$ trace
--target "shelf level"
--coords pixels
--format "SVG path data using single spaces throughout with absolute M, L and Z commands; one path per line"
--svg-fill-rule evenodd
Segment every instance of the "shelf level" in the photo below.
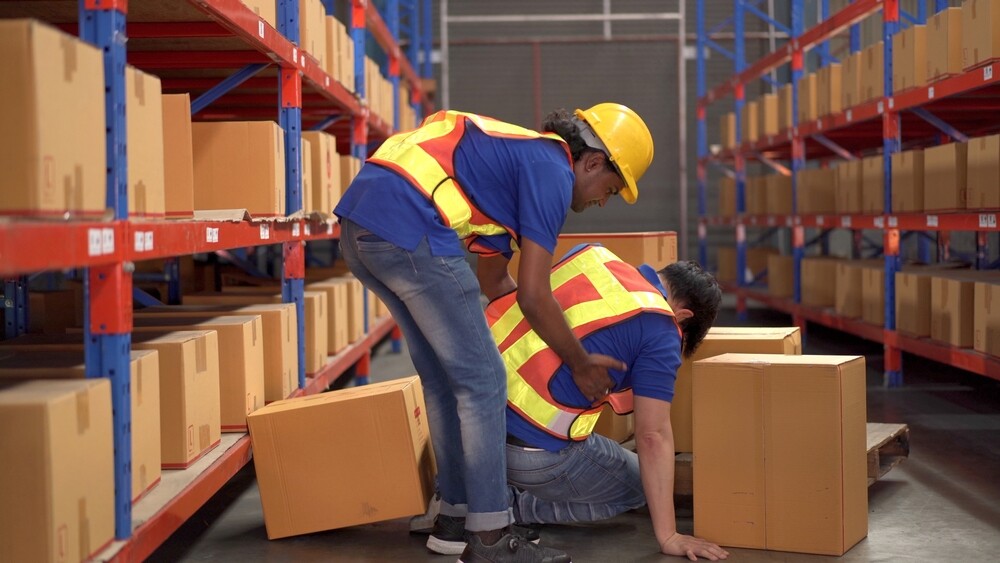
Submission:
M 930 212 L 884 215 L 856 214 L 843 215 L 835 214 L 801 215 L 744 215 L 739 222 L 736 217 L 702 216 L 702 222 L 708 226 L 734 226 L 739 223 L 752 227 L 791 227 L 798 226 L 827 229 L 835 228 L 859 230 L 873 230 L 896 229 L 904 231 L 958 231 L 981 232 L 1000 232 L 998 220 L 1000 210 L 985 210 L 972 212 Z

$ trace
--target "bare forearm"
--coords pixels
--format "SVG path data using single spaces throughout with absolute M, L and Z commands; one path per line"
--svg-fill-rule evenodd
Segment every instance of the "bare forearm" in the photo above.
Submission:
M 636 443 L 639 459 L 641 478 L 655 534 L 659 545 L 663 545 L 676 531 L 675 509 L 673 499 L 674 471 L 674 446 L 671 432 L 651 431 L 637 436 Z

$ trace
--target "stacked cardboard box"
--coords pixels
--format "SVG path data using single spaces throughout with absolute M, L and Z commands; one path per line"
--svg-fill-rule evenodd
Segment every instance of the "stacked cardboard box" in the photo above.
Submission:
M 754 247 L 746 249 L 746 266 L 745 279 L 750 282 L 756 279 L 768 269 L 768 257 L 779 253 L 776 248 L 761 247 Z M 717 271 L 716 278 L 721 282 L 736 282 L 737 265 L 736 247 L 720 246 L 717 251 Z M 767 281 L 766 275 L 762 281 Z
M 196 122 L 192 124 L 195 188 L 194 199 L 197 210 L 245 209 L 255 217 L 275 217 L 285 215 L 285 166 L 284 133 L 276 123 L 269 121 L 255 122 Z
M 723 149 L 730 149 L 736 147 L 736 138 L 735 115 L 733 112 L 727 112 L 720 117 L 719 125 L 720 137 L 720 143 Z
M 927 54 L 926 65 L 928 82 L 933 82 L 949 76 L 961 73 L 963 69 L 962 44 L 962 8 L 947 8 L 928 18 L 926 28 Z
M 354 156 L 340 155 L 340 167 L 339 190 L 337 190 L 337 201 L 348 188 L 353 180 L 358 174 L 363 164 L 361 160 Z
M 273 28 L 277 29 L 277 17 L 276 0 L 242 0 L 245 5 L 259 17 L 266 22 Z
M 321 0 L 298 0 L 299 38 L 299 46 L 316 60 L 321 68 L 327 68 L 327 29 L 325 23 L 326 11 Z
M 976 282 L 974 288 L 974 329 L 973 348 L 978 351 L 995 356 L 1000 356 L 1000 281 L 996 280 Z
M 783 298 L 789 298 L 793 296 L 794 290 L 794 262 L 793 257 L 776 254 L 768 255 L 768 292 L 771 296 Z
M 833 63 L 819 69 L 817 73 L 817 113 L 818 117 L 824 117 L 828 115 L 840 113 L 842 106 L 842 66 L 838 63 Z
M 845 214 L 858 213 L 862 212 L 862 161 L 858 159 L 851 159 L 843 162 L 836 166 L 835 199 L 834 208 L 836 212 Z
M 983 63 L 1000 57 L 1000 7 L 995 0 L 966 0 L 962 5 L 962 65 L 964 69 L 970 69 L 978 66 Z
M 879 98 L 884 97 L 884 48 L 882 42 L 878 42 L 862 51 L 861 65 L 860 94 L 859 101 L 862 103 Z
M 885 272 L 884 265 L 876 264 L 871 267 L 863 267 L 861 276 L 862 284 L 862 320 L 871 324 L 884 325 L 885 313 Z
M 893 36 L 893 87 L 895 92 L 901 92 L 914 88 L 924 86 L 927 81 L 927 42 L 926 25 L 914 25 L 900 32 Z
M 792 84 L 786 84 L 779 89 L 778 96 L 778 124 L 779 132 L 787 130 L 793 126 L 792 111 L 793 107 L 792 102 Z
M 892 212 L 918 212 L 924 210 L 925 189 L 924 184 L 924 152 L 920 149 L 900 152 L 892 154 Z
M 737 213 L 736 198 L 736 187 L 735 178 L 724 176 L 719 179 L 719 215 L 722 217 L 735 217 Z
M 29 320 L 28 331 L 32 333 L 57 334 L 64 333 L 67 328 L 81 326 L 83 320 L 81 297 L 75 289 L 67 289 L 65 290 L 43 291 L 30 291 L 28 295 L 29 299 Z
M 190 99 L 189 93 L 164 95 L 162 96 L 163 135 L 164 201 L 166 218 L 187 219 L 193 217 L 194 203 L 194 180 L 192 134 Z
M 967 168 L 968 144 L 956 142 L 928 148 L 924 150 L 924 184 L 931 189 L 924 189 L 924 211 L 944 211 L 965 209 L 967 205 Z
M 806 257 L 801 261 L 801 301 L 803 305 L 825 308 L 835 306 L 837 293 L 836 283 L 837 279 L 837 267 L 840 262 L 838 259 L 826 257 Z
M 301 194 L 302 205 L 301 209 L 308 214 L 316 210 L 312 185 L 313 181 L 312 168 L 312 141 L 303 134 L 300 141 L 300 154 Z
M 765 177 L 765 198 L 767 206 L 766 212 L 771 214 L 786 215 L 790 215 L 793 213 L 791 191 L 791 177 L 780 174 L 772 174 Z
M 957 347 L 972 347 L 974 343 L 975 287 L 977 282 L 993 281 L 988 274 L 977 272 L 949 272 L 936 274 L 931 279 L 931 338 L 948 343 Z
M 846 318 L 857 318 L 862 316 L 862 274 L 860 266 L 848 260 L 841 260 L 836 265 L 836 281 L 835 310 L 837 314 Z
M 742 142 L 755 142 L 759 139 L 760 123 L 759 103 L 756 101 L 750 101 L 745 104 L 741 115 L 742 125 Z
M 768 190 L 765 176 L 747 176 L 744 189 L 745 201 L 745 210 L 747 215 L 763 215 L 769 213 L 768 198 Z
M 131 66 L 126 66 L 125 72 L 126 90 L 126 126 L 128 143 L 127 160 L 129 216 L 134 217 L 158 219 L 165 216 L 164 120 L 161 87 L 159 78 L 142 72 Z
M 815 74 L 809 74 L 802 77 L 798 83 L 799 92 L 798 105 L 798 123 L 801 124 L 815 120 L 818 116 L 817 98 L 818 91 L 817 78 Z
M 967 151 L 967 208 L 972 209 L 993 209 L 1000 208 L 1000 134 L 991 136 L 975 138 L 969 140 Z
M 871 214 L 881 214 L 884 209 L 884 159 L 882 155 L 863 158 L 861 162 L 862 193 L 861 212 Z
M 797 196 L 798 214 L 819 214 L 835 212 L 836 172 L 834 168 L 815 168 L 800 170 L 798 174 Z
M 766 94 L 762 96 L 759 107 L 760 114 L 759 121 L 759 138 L 777 135 L 779 131 L 778 94 Z
M 310 151 L 308 155 L 311 169 L 311 196 L 312 206 L 304 209 L 308 212 L 317 212 L 325 214 L 331 214 L 335 203 L 339 200 L 340 158 L 336 151 L 336 139 L 329 134 L 319 131 L 303 132 L 303 143 L 308 139 Z
M 862 54 L 860 51 L 847 56 L 844 60 L 842 70 L 842 109 L 846 110 L 862 103 L 861 94 L 862 67 Z

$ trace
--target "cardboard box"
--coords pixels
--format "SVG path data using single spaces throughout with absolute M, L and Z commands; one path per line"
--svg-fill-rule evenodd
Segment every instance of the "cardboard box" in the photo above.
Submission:
M 194 203 L 194 178 L 190 99 L 189 94 L 165 94 L 162 98 L 164 166 L 165 214 L 168 218 L 185 219 L 193 217 Z
M 727 176 L 724 176 L 719 179 L 719 215 L 722 217 L 735 217 L 737 213 L 736 200 L 736 186 L 735 179 Z
M 338 201 L 343 194 L 348 188 L 353 180 L 359 172 L 362 165 L 361 160 L 355 157 L 339 155 L 340 167 L 340 172 L 339 193 L 337 197 Z
M 325 214 L 331 214 L 334 206 L 334 198 L 339 199 L 339 192 L 334 195 L 339 179 L 334 177 L 334 171 L 333 161 L 337 162 L 337 172 L 339 172 L 339 157 L 336 152 L 335 137 L 320 131 L 303 132 L 303 138 L 310 141 L 311 176 L 313 210 Z
M 634 414 L 630 413 L 621 415 L 615 413 L 610 405 L 605 404 L 600 416 L 593 430 L 593 432 L 609 438 L 619 443 L 623 443 L 629 440 L 634 436 L 635 428 Z M 676 442 L 676 432 L 675 434 L 675 444 Z
M 962 40 L 962 8 L 947 8 L 928 18 L 926 27 L 927 43 L 927 54 L 926 65 L 928 82 L 933 82 L 945 77 L 958 74 L 963 71 Z
M 792 186 L 791 177 L 780 174 L 771 174 L 765 177 L 765 186 L 767 207 L 766 212 L 770 214 L 785 215 L 790 215 L 793 213 L 792 204 Z
M 854 159 L 841 162 L 835 168 L 836 172 L 835 195 L 835 212 L 847 214 L 862 212 L 862 159 Z
M 58 562 L 87 560 L 107 546 L 114 539 L 115 513 L 112 417 L 110 384 L 107 379 L 25 381 L 0 388 L 0 456 L 7 462 L 0 464 L 0 515 L 0 544 L 6 561 Z
M 764 215 L 768 213 L 769 208 L 768 203 L 766 178 L 762 176 L 747 176 L 744 189 L 745 201 L 745 212 L 749 215 Z
M 736 147 L 736 138 L 735 115 L 733 112 L 727 112 L 720 117 L 719 125 L 720 135 L 720 145 L 725 149 L 730 149 Z
M 192 122 L 195 189 L 195 208 L 199 210 L 246 209 L 255 217 L 275 217 L 285 215 L 285 161 L 283 132 L 276 123 L 269 121 L 254 122 Z
M 220 443 L 220 400 L 219 341 L 217 331 L 189 331 L 132 333 L 133 348 L 143 350 L 157 350 L 159 360 L 160 390 L 160 442 L 161 464 L 164 469 L 185 469 Z
M 884 159 L 882 155 L 863 158 L 861 162 L 862 174 L 862 205 L 861 212 L 869 214 L 883 214 L 885 190 L 884 175 L 885 170 Z
M 832 63 L 817 70 L 817 113 L 818 117 L 823 117 L 829 115 L 840 113 L 842 106 L 842 66 L 838 63 Z
M 967 70 L 978 66 L 983 63 L 1000 57 L 1000 7 L 995 0 L 966 0 L 962 5 L 962 59 L 963 69 Z
M 158 219 L 165 216 L 165 164 L 164 117 L 160 79 L 127 65 L 125 69 L 126 93 L 127 167 L 129 216 L 134 217 Z
M 774 297 L 789 298 L 793 297 L 794 291 L 794 259 L 790 256 L 786 256 L 773 254 L 768 257 L 768 293 Z
M 862 316 L 862 274 L 861 267 L 848 260 L 841 260 L 836 265 L 836 291 L 834 308 L 837 314 L 846 318 L 857 318 Z
M 798 86 L 799 90 L 798 109 L 798 123 L 802 124 L 806 122 L 815 120 L 818 116 L 817 98 L 818 88 L 816 74 L 809 74 L 802 77 L 799 81 Z
M 841 101 L 842 111 L 858 106 L 861 102 L 862 54 L 860 51 L 852 54 L 843 59 L 842 68 L 842 80 Z
M 799 171 L 797 192 L 798 214 L 822 214 L 835 212 L 836 171 L 832 168 L 813 168 Z
M 327 306 L 325 293 L 306 291 L 304 295 L 305 327 L 305 369 L 307 374 L 315 374 L 325 366 L 327 358 Z M 183 305 L 243 305 L 277 303 L 282 303 L 281 294 L 274 295 L 274 291 L 281 292 L 272 286 L 269 291 L 259 291 L 255 294 L 221 293 L 207 293 L 182 296 Z M 226 288 L 229 292 L 233 288 Z
M 759 132 L 761 128 L 759 120 L 760 116 L 759 103 L 756 101 L 749 101 L 745 103 L 741 116 L 742 125 L 742 142 L 756 142 L 759 137 Z
M 716 280 L 720 283 L 736 283 L 737 279 L 737 256 L 735 247 L 719 246 L 716 251 L 715 275 Z
M 972 347 L 974 343 L 974 323 L 975 281 L 971 276 L 956 274 L 935 274 L 931 280 L 931 338 L 951 344 L 957 347 Z
M 860 91 L 860 102 L 862 103 L 880 98 L 885 95 L 884 84 L 884 48 L 881 41 L 868 47 L 862 51 Z
M 884 265 L 862 268 L 862 320 L 869 323 L 880 325 L 885 325 L 885 272 Z
M 720 545 L 841 556 L 867 535 L 866 375 L 864 358 L 856 356 L 798 356 L 751 354 L 728 354 L 696 362 L 693 370 L 694 483 L 694 534 Z
M 893 36 L 893 84 L 894 92 L 901 92 L 926 85 L 927 81 L 927 46 L 926 25 L 913 25 Z
M 277 29 L 277 17 L 276 0 L 242 0 L 245 5 L 273 28 Z
M 194 316 L 181 317 L 137 316 L 133 319 L 135 332 L 163 332 L 166 327 L 175 330 L 215 330 L 218 334 L 220 422 L 222 432 L 242 432 L 246 430 L 246 416 L 264 405 L 264 387 L 262 322 L 259 315 L 244 315 L 240 316 L 221 316 L 210 318 Z
M 759 109 L 760 113 L 759 120 L 759 137 L 773 136 L 778 134 L 779 130 L 778 121 L 778 98 L 777 94 L 764 94 L 759 104 Z
M 339 82 L 340 44 L 341 40 L 338 34 L 343 33 L 343 27 L 338 27 L 339 23 L 335 16 L 330 15 L 324 16 L 325 36 L 325 45 L 324 72 Z
M 1000 357 L 1000 287 L 995 280 L 991 282 L 977 282 L 974 286 L 974 327 L 973 348 L 978 351 Z
M 950 143 L 924 149 L 924 185 L 930 188 L 924 190 L 924 211 L 947 211 L 962 210 L 967 207 L 967 173 L 968 143 Z
M 893 213 L 906 212 L 922 212 L 925 197 L 924 176 L 924 153 L 922 149 L 893 153 L 892 158 L 892 209 Z
M 313 180 L 311 150 L 312 142 L 303 135 L 300 141 L 301 159 L 300 167 L 301 175 L 301 197 L 302 205 L 301 209 L 306 213 L 311 213 L 317 210 L 314 203 L 314 196 L 312 184 Z
M 0 92 L 0 119 L 4 132 L 0 145 L 0 167 L 4 172 L 4 187 L 0 191 L 0 214 L 61 216 L 68 210 L 80 215 L 99 216 L 104 214 L 106 197 L 106 150 L 103 58 L 100 50 L 54 28 L 33 20 L 2 20 L 0 24 L 0 50 L 4 55 L 0 70 L 6 83 L 12 85 Z
M 345 277 L 313 282 L 306 285 L 306 290 L 326 293 L 327 313 L 327 349 L 329 355 L 333 355 L 364 334 L 363 311 L 358 308 L 364 306 L 359 295 L 363 290 L 359 281 L 352 277 Z M 352 341 L 351 336 L 357 337 Z M 353 297 L 348 295 L 354 293 Z
M 131 412 L 132 437 L 131 442 L 131 498 L 134 503 L 160 482 L 160 399 L 158 357 L 154 351 L 132 351 L 130 364 Z M 0 381 L 23 379 L 85 379 L 83 340 L 79 335 L 30 335 L 4 341 L 0 350 Z
M 299 23 L 300 29 L 299 44 L 301 48 L 316 59 L 321 69 L 326 67 L 327 46 L 326 31 L 326 10 L 321 0 L 299 0 Z
M 277 303 L 273 304 L 241 305 L 192 305 L 149 307 L 133 312 L 134 318 L 156 317 L 167 318 L 187 317 L 192 318 L 211 318 L 219 316 L 233 316 L 256 315 L 261 316 L 263 351 L 264 401 L 269 402 L 286 398 L 298 388 L 298 338 L 297 313 L 294 304 Z
M 837 277 L 837 266 L 841 260 L 824 257 L 805 257 L 801 263 L 801 301 L 803 305 L 824 308 L 835 306 L 837 293 L 836 283 Z
M 778 253 L 777 249 L 766 247 L 755 247 L 746 249 L 746 266 L 745 279 L 751 282 L 764 274 L 768 267 L 768 257 Z M 717 280 L 721 282 L 736 282 L 737 262 L 736 249 L 732 247 L 719 247 L 717 253 L 717 265 L 718 271 L 716 275 Z M 766 274 L 761 281 L 767 282 Z
M 254 460 L 268 538 L 272 539 L 422 514 L 434 492 L 435 465 L 422 389 L 416 376 L 402 379 L 272 403 L 249 417 Z M 328 432 L 303 432 L 303 428 L 325 428 Z
M 792 84 L 787 84 L 778 89 L 778 124 L 779 132 L 787 130 L 793 126 L 792 111 Z
M 45 291 L 29 291 L 28 318 L 28 333 L 61 334 L 69 327 L 80 326 L 82 322 L 82 311 L 78 304 L 77 291 L 70 289 L 65 290 Z
M 1000 208 L 1000 134 L 991 136 L 975 138 L 969 140 L 967 151 L 967 209 L 993 209 Z
M 693 452 L 692 431 L 692 367 L 696 361 L 728 353 L 769 354 L 801 354 L 801 335 L 798 327 L 711 327 L 701 344 L 689 358 L 684 358 L 677 372 L 674 388 L 674 397 L 671 403 L 671 422 L 676 452 Z
M 931 333 L 931 277 L 928 273 L 900 271 L 895 274 L 896 331 L 907 335 L 919 337 L 929 337 Z

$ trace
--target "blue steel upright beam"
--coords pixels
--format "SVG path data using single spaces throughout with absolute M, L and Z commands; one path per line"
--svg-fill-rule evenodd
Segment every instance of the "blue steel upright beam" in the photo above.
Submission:
M 744 215 L 746 211 L 745 200 L 745 184 L 746 180 L 745 157 L 742 152 L 742 116 L 745 103 L 745 85 L 740 83 L 735 86 L 735 111 L 736 149 L 735 154 L 737 223 L 736 228 L 737 284 L 741 287 L 745 286 L 747 281 L 744 275 L 746 268 L 746 228 L 744 222 Z M 735 0 L 734 13 L 734 31 L 735 75 L 741 74 L 746 67 L 745 52 L 745 27 L 744 0 Z M 739 294 L 737 300 L 737 318 L 741 321 L 745 321 L 747 316 L 745 295 Z
M 935 14 L 939 12 L 948 8 L 949 4 L 948 0 L 935 0 Z
M 900 268 L 900 231 L 896 228 L 885 228 L 884 233 L 884 259 L 885 263 L 884 278 L 885 293 L 884 306 L 884 324 L 886 331 L 890 333 L 895 331 L 896 318 L 895 301 L 895 274 Z M 883 128 L 884 202 L 884 215 L 892 212 L 892 155 L 900 151 L 901 138 L 899 113 L 891 108 L 885 108 L 882 118 Z M 887 100 L 893 95 L 893 75 L 892 71 L 893 51 L 893 37 L 899 30 L 899 0 L 885 0 L 883 7 L 883 26 L 884 94 Z M 902 354 L 898 347 L 889 344 L 890 339 L 886 339 L 884 382 L 886 387 L 902 385 Z
M 704 160 L 708 155 L 708 147 L 706 117 L 706 109 L 703 104 L 706 91 L 705 60 L 706 39 L 705 26 L 705 0 L 696 0 L 696 58 L 697 142 L 697 207 L 700 220 L 698 228 L 698 258 L 701 265 L 707 268 L 708 263 L 707 232 L 704 219 L 707 214 L 707 171 Z
M 352 127 L 352 154 L 363 162 L 367 156 L 367 147 L 368 129 L 367 118 L 370 111 L 365 84 L 366 22 L 366 6 L 367 0 L 351 0 L 351 36 L 354 42 L 355 50 L 355 91 L 363 102 L 361 115 L 354 117 Z M 368 297 L 367 288 L 363 292 L 363 323 L 365 335 L 369 332 Z M 358 379 L 358 383 L 367 382 L 365 377 L 363 381 Z
M 28 278 L 22 275 L 21 277 L 5 280 L 3 289 L 4 333 L 6 339 L 11 339 L 26 333 L 28 329 Z
M 110 380 L 113 424 L 115 498 L 115 537 L 121 540 L 131 536 L 131 418 L 130 361 L 129 352 L 131 340 L 132 282 L 131 273 L 119 263 L 85 269 L 84 281 L 85 305 L 85 370 L 87 377 L 106 377 Z M 128 218 L 125 84 L 127 0 L 79 0 L 79 34 L 82 39 L 102 49 L 104 62 L 107 165 L 106 202 L 117 222 Z
M 860 24 L 855 24 L 850 26 L 849 31 L 849 52 L 852 54 L 859 52 L 861 49 Z M 855 0 L 849 0 L 852 4 Z
M 805 53 L 800 49 L 793 51 L 791 63 L 792 85 L 792 120 L 794 136 L 792 140 L 792 206 L 793 214 L 799 215 L 798 198 L 799 173 L 805 168 L 805 141 L 798 132 L 799 122 L 799 82 L 804 74 Z M 805 254 L 805 234 L 803 225 L 794 225 L 792 240 L 793 272 L 793 298 L 795 303 L 801 303 L 801 264 Z M 793 43 L 804 31 L 804 0 L 791 0 L 791 14 Z M 795 318 L 794 323 L 804 330 L 805 326 L 803 320 Z
M 300 70 L 294 67 L 282 67 L 279 74 L 279 124 L 284 131 L 286 172 L 286 213 L 291 214 L 302 209 L 301 135 L 302 131 L 302 88 Z M 282 249 L 282 302 L 295 304 L 297 318 L 298 352 L 299 367 L 298 376 L 299 387 L 304 388 L 305 380 L 304 247 L 303 241 L 284 242 Z M 295 44 L 299 44 L 299 5 L 297 0 L 278 0 L 278 31 Z
M 830 44 L 828 40 L 826 40 L 819 45 L 818 52 L 820 59 L 820 65 L 825 66 L 830 63 L 832 58 L 830 52 Z M 830 0 L 821 0 L 820 5 L 820 17 L 821 21 L 826 21 L 830 16 Z
M 383 16 L 394 43 L 393 52 L 387 53 L 389 62 L 388 67 L 389 80 L 392 86 L 393 96 L 392 123 L 394 131 L 398 131 L 400 127 L 400 116 L 399 112 L 400 98 L 400 63 L 399 59 L 403 56 L 399 49 L 400 25 L 400 15 L 399 0 L 386 0 L 385 5 L 386 12 Z M 411 100 L 407 100 L 408 105 Z
M 432 20 L 432 9 L 431 0 L 419 0 L 423 7 L 421 18 L 421 25 L 422 29 L 421 36 L 422 54 L 421 65 L 422 69 L 420 73 L 422 78 L 429 78 L 433 77 L 433 72 L 431 58 L 433 37 Z

